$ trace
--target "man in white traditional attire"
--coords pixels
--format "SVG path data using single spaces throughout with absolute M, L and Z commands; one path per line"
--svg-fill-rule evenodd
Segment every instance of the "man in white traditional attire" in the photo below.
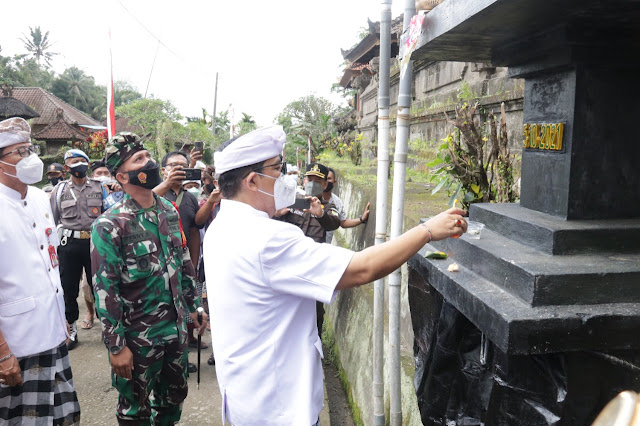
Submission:
M 0 122 L 0 207 L 2 214 L 0 224 L 0 424 L 41 425 L 79 425 L 80 412 L 66 345 L 67 332 L 63 292 L 60 280 L 57 250 L 59 243 L 48 194 L 31 185 L 43 179 L 43 162 L 38 158 L 39 147 L 31 145 L 29 124 L 21 118 L 12 118 Z
M 296 182 L 282 173 L 281 153 L 286 137 L 281 126 L 271 126 L 245 134 L 214 156 L 223 198 L 220 212 L 207 231 L 204 242 L 204 262 L 209 288 L 209 303 L 217 377 L 222 397 L 222 419 L 237 426 L 258 425 L 317 425 L 323 404 L 322 349 L 316 325 L 316 301 L 330 304 L 337 290 L 369 283 L 390 273 L 399 267 L 428 242 L 462 234 L 467 226 L 462 209 L 451 209 L 410 230 L 395 240 L 357 252 L 311 240 L 296 226 L 271 219 L 276 210 L 294 204 Z M 323 214 L 320 201 L 313 197 L 309 211 L 319 217 Z

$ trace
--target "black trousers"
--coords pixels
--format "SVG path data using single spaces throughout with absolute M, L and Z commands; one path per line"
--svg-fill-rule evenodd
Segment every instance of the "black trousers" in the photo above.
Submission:
M 81 276 L 83 268 L 86 271 L 87 281 L 92 289 L 93 287 L 91 278 L 90 239 L 83 240 L 69 237 L 66 246 L 59 245 L 58 250 L 60 265 L 61 282 L 64 292 L 66 322 L 72 324 L 79 319 L 79 309 L 77 301 L 80 285 Z
M 316 308 L 317 322 L 318 334 L 321 338 L 322 337 L 322 333 L 324 316 L 324 306 L 322 302 L 316 301 Z

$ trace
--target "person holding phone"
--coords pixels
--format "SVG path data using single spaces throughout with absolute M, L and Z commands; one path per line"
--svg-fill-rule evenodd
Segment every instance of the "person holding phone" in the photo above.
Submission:
M 202 161 L 204 152 L 204 142 L 196 141 L 194 144 L 194 148 L 192 148 L 189 154 L 189 168 L 196 168 L 199 162 L 203 165 Z
M 207 222 L 198 218 L 199 204 L 196 196 L 183 189 L 184 180 L 192 180 L 196 176 L 199 181 L 199 176 L 189 175 L 196 170 L 188 168 L 189 159 L 183 151 L 173 151 L 166 154 L 161 161 L 162 171 L 164 181 L 153 189 L 156 194 L 174 203 L 178 211 L 186 239 L 189 252 L 193 265 L 197 265 L 199 260 L 201 241 L 200 230 Z M 188 325 L 189 344 L 190 348 L 197 348 L 197 340 L 194 334 L 194 324 L 188 317 L 187 321 Z M 189 372 L 197 371 L 195 364 L 189 363 Z M 201 283 L 197 283 L 198 294 L 202 294 Z M 201 349 L 208 348 L 208 344 L 201 342 Z
M 275 218 L 297 226 L 303 231 L 306 236 L 314 240 L 315 242 L 322 243 L 326 241 L 326 232 L 333 231 L 340 226 L 340 221 L 338 211 L 335 205 L 330 201 L 324 200 L 321 196 L 322 192 L 326 189 L 327 185 L 328 168 L 320 163 L 311 163 L 307 165 L 305 176 L 302 183 L 305 187 L 305 193 L 310 197 L 305 199 L 310 201 L 310 206 L 306 209 L 295 208 L 291 207 L 279 210 L 275 213 Z M 324 314 L 324 306 L 322 302 L 318 301 L 316 303 L 317 324 L 318 334 L 322 333 Z

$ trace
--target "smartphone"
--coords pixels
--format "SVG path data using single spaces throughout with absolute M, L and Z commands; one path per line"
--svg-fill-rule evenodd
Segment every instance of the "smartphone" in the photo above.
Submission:
M 307 198 L 296 198 L 295 203 L 289 207 L 291 208 L 301 210 L 309 209 L 310 207 L 311 199 Z
M 200 141 L 196 141 L 195 143 L 195 147 L 196 151 L 201 152 L 201 154 L 204 150 L 204 142 Z
M 185 175 L 185 180 L 201 180 L 201 178 L 202 170 L 200 169 L 184 168 L 183 171 L 185 172 L 186 176 Z

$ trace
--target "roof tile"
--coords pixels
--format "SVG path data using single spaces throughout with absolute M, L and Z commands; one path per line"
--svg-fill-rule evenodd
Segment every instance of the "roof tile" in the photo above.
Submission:
M 68 123 L 79 125 L 100 125 L 100 123 L 90 117 L 69 104 L 63 101 L 54 95 L 39 87 L 13 87 L 13 97 L 21 101 L 39 113 L 41 116 L 32 120 L 31 125 L 48 125 L 58 121 L 57 110 L 62 108 L 64 120 Z

